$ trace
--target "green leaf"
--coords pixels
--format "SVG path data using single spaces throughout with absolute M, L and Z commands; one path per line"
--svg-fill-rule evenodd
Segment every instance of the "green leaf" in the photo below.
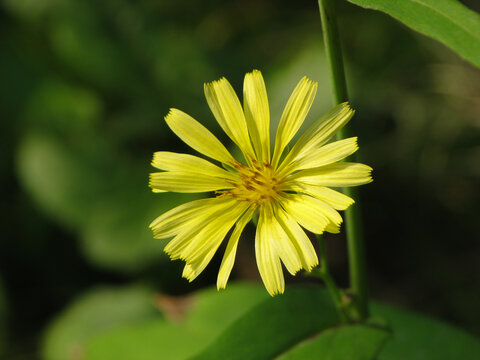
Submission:
M 478 67 L 480 67 L 480 15 L 466 7 L 458 1 L 454 0 L 394 0 L 390 1 L 380 0 L 349 0 L 350 2 L 363 7 L 381 11 L 386 13 L 415 30 L 439 41 L 449 47 L 461 56 Z
M 194 199 L 190 194 L 152 194 L 147 185 L 150 168 L 147 162 L 137 164 L 122 157 L 117 151 L 94 135 L 80 137 L 81 130 L 76 133 L 78 137 L 76 143 L 67 141 L 69 134 L 59 122 L 53 131 L 48 135 L 36 129 L 32 130 L 19 142 L 17 161 L 17 167 L 20 179 L 24 187 L 43 210 L 51 217 L 63 225 L 77 232 L 82 243 L 82 249 L 91 262 L 99 266 L 125 273 L 137 271 L 156 261 L 170 264 L 162 251 L 167 241 L 155 240 L 148 226 L 151 221 L 164 212 L 182 203 Z M 70 130 L 77 130 L 84 126 L 78 125 Z M 64 136 L 54 136 L 55 132 Z M 71 114 L 75 113 L 74 109 L 70 109 Z M 65 110 L 58 112 L 69 113 Z
M 198 293 L 186 302 L 191 301 L 191 308 L 187 308 L 183 319 L 172 320 L 168 322 L 162 319 L 153 319 L 132 325 L 121 326 L 94 337 L 89 342 L 85 352 L 85 360 L 102 360 L 106 359 L 125 360 L 137 359 L 148 360 L 179 360 L 186 359 L 209 345 L 219 334 L 240 318 L 249 310 L 268 296 L 262 287 L 250 284 L 229 284 L 226 290 L 220 292 L 212 288 Z
M 257 284 L 241 283 L 229 283 L 225 290 L 218 291 L 214 288 L 210 288 L 199 292 L 195 297 L 195 304 L 189 313 L 185 320 L 185 326 L 199 332 L 213 332 L 215 337 L 225 330 L 226 328 L 252 308 L 261 302 L 270 298 L 264 287 Z
M 480 344 L 478 340 L 463 331 L 428 317 L 372 303 L 372 312 L 376 318 L 384 319 L 381 327 L 370 322 L 362 326 L 353 326 L 333 328 L 338 322 L 336 313 L 327 292 L 317 287 L 302 286 L 297 288 L 290 287 L 284 295 L 268 299 L 253 308 L 234 323 L 204 350 L 191 359 L 197 360 L 208 359 L 257 359 L 265 360 L 284 356 L 287 359 L 308 359 L 306 352 L 311 353 L 312 358 L 333 359 L 374 359 L 377 354 L 380 360 L 476 359 L 480 358 Z M 393 335 L 382 329 L 386 320 Z
M 353 325 L 351 326 L 344 326 L 327 330 L 323 332 L 318 336 L 298 345 L 277 359 L 281 360 L 314 360 L 318 359 L 327 360 L 368 360 L 375 359 L 380 351 L 382 346 L 391 334 L 383 328 L 366 325 Z
M 108 330 L 129 324 L 141 323 L 147 319 L 156 318 L 161 318 L 161 314 L 154 306 L 154 294 L 147 289 L 139 287 L 131 287 L 129 288 L 102 288 L 91 291 L 80 298 L 54 321 L 47 330 L 43 346 L 43 359 L 48 360 L 73 360 L 82 358 L 85 351 L 85 345 L 88 340 Z
M 30 192 L 36 202 L 53 218 L 71 228 L 79 228 L 83 226 L 91 215 L 92 206 L 104 191 L 102 177 L 89 169 L 90 163 L 84 160 L 79 152 L 71 150 L 62 142 L 53 136 L 40 133 L 33 133 L 24 137 L 18 146 L 17 169 L 21 182 L 25 189 Z
M 473 360 L 480 359 L 480 340 L 462 330 L 427 316 L 382 305 L 375 304 L 371 307 L 373 313 L 386 319 L 393 332 L 392 339 L 386 343 L 378 359 L 381 360 L 426 360 L 430 359 L 435 360 L 448 360 L 452 359 Z
M 84 355 L 84 360 L 102 360 L 106 359 L 125 360 L 137 359 L 148 360 L 179 360 L 186 359 L 203 346 L 209 340 L 208 333 L 196 333 L 177 324 L 173 324 L 160 319 L 156 319 L 133 326 L 126 326 L 101 335 L 92 339 L 89 343 Z
M 145 186 L 145 177 L 135 182 L 139 185 L 131 188 L 125 187 L 125 193 L 109 194 L 109 196 L 103 196 L 103 201 L 94 201 L 95 208 L 84 228 L 80 229 L 83 252 L 93 263 L 104 268 L 110 269 L 125 273 L 138 271 L 153 263 L 161 264 L 165 266 L 175 266 L 163 252 L 163 248 L 167 242 L 163 240 L 154 239 L 148 226 L 151 221 L 164 212 L 183 202 L 191 200 L 185 196 L 171 193 L 154 196 Z M 148 173 L 138 171 L 139 176 Z M 132 177 L 123 177 L 133 182 Z
M 140 359 L 144 360 L 225 359 L 300 359 L 351 360 L 374 359 L 387 360 L 431 360 L 453 359 L 472 360 L 480 358 L 480 345 L 477 339 L 456 328 L 425 316 L 372 303 L 372 313 L 376 316 L 387 320 L 392 331 L 385 331 L 384 322 L 376 323 L 370 321 L 365 324 L 336 327 L 338 319 L 327 292 L 318 287 L 309 286 L 295 287 L 290 286 L 286 294 L 270 299 L 262 286 L 245 284 L 229 284 L 227 290 L 218 292 L 212 288 L 201 291 L 182 302 L 183 318 L 173 317 L 168 307 L 164 307 L 166 316 L 162 316 L 153 306 L 153 293 L 141 288 L 94 291 L 85 296 L 58 318 L 48 332 L 44 349 L 45 360 L 72 360 L 80 357 L 85 360 L 97 360 L 112 359 L 121 360 Z M 175 305 L 179 299 L 172 299 Z
M 308 287 L 298 288 L 290 287 L 286 293 L 264 301 L 247 313 L 224 332 L 211 345 L 198 355 L 192 358 L 196 360 L 234 359 L 270 359 L 280 355 L 292 347 L 323 330 L 327 329 L 338 323 L 338 317 L 335 309 L 327 293 L 317 287 Z

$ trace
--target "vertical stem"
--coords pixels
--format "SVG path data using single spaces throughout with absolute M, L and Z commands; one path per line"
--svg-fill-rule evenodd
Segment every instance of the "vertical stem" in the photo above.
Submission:
M 364 243 L 361 219 L 361 212 L 358 200 L 358 193 L 356 188 L 344 188 L 342 192 L 358 201 L 355 205 L 345 211 L 345 219 L 346 233 L 348 248 L 350 284 L 354 297 L 354 302 L 361 320 L 367 318 L 369 311 L 368 304 L 368 292 Z M 334 103 L 337 104 L 348 100 L 347 90 L 343 60 L 336 19 L 334 4 L 334 0 L 318 0 L 320 11 L 325 49 L 329 65 L 333 92 Z M 348 137 L 348 126 L 337 133 L 337 138 L 343 138 Z
M 318 0 L 322 25 L 323 36 L 325 49 L 330 69 L 330 73 L 333 89 L 334 103 L 337 104 L 347 101 L 348 97 L 342 53 L 336 19 L 336 15 L 334 5 L 334 0 Z
M 317 235 L 318 245 L 319 243 L 320 266 L 321 266 L 318 273 L 319 277 L 324 281 L 326 286 L 329 291 L 337 310 L 341 321 L 344 322 L 348 322 L 349 318 L 345 312 L 345 307 L 342 298 L 342 294 L 340 290 L 337 286 L 330 274 L 327 261 L 325 241 L 324 240 L 323 235 Z

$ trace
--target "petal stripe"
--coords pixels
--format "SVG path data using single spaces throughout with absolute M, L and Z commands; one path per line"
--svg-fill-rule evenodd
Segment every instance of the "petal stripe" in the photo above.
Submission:
M 233 188 L 233 185 L 229 181 L 222 179 L 199 173 L 174 171 L 169 171 L 167 172 L 161 172 L 151 173 L 149 185 L 152 189 L 156 190 L 186 193 L 192 193 L 214 191 Z
M 225 132 L 232 140 L 241 149 L 247 160 L 255 156 L 251 143 L 246 122 L 241 104 L 235 92 L 228 81 L 224 78 L 204 85 L 205 95 L 210 108 L 217 121 Z
M 237 179 L 236 175 L 217 166 L 206 160 L 193 155 L 170 152 L 160 151 L 155 153 L 151 164 L 155 167 L 161 170 L 184 172 L 200 173 L 206 175 L 235 181 Z

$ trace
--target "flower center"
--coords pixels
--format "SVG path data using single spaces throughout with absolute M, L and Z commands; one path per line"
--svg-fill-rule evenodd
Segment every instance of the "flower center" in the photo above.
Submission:
M 277 198 L 281 187 L 278 179 L 273 168 L 269 163 L 252 160 L 253 165 L 250 167 L 244 165 L 239 162 L 230 164 L 238 171 L 239 180 L 236 182 L 232 182 L 234 189 L 223 191 L 221 196 L 224 195 L 232 196 L 240 200 L 249 202 L 258 205 L 263 205 Z

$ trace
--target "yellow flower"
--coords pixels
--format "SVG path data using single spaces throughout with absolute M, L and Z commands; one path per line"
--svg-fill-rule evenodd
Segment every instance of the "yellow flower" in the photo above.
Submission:
M 150 186 L 154 192 L 180 192 L 184 193 L 215 192 L 215 197 L 188 202 L 165 213 L 153 221 L 150 226 L 156 238 L 174 238 L 165 246 L 165 252 L 173 259 L 183 259 L 186 263 L 182 276 L 192 281 L 204 270 L 229 232 L 231 232 L 218 275 L 217 289 L 225 288 L 232 269 L 240 236 L 247 223 L 258 214 L 255 242 L 256 260 L 261 277 L 268 292 L 272 295 L 284 292 L 284 278 L 281 263 L 292 275 L 303 269 L 310 271 L 318 264 L 318 258 L 311 242 L 303 229 L 319 234 L 325 231 L 338 233 L 342 219 L 337 210 L 344 210 L 354 203 L 353 199 L 328 187 L 341 187 L 361 185 L 371 182 L 371 168 L 363 164 L 339 161 L 355 152 L 358 148 L 355 137 L 326 144 L 338 130 L 348 122 L 354 112 L 346 102 L 336 106 L 312 125 L 286 153 L 285 149 L 302 124 L 313 102 L 318 84 L 304 77 L 295 88 L 287 103 L 279 123 L 272 155 L 270 144 L 270 114 L 265 84 L 260 71 L 255 70 L 245 76 L 243 92 L 243 107 L 229 82 L 224 78 L 205 85 L 205 95 L 211 111 L 222 128 L 243 153 L 244 161 L 237 161 L 212 133 L 186 113 L 172 108 L 165 119 L 173 132 L 188 145 L 203 155 L 222 163 L 221 167 L 197 156 L 161 151 L 154 154 L 152 165 L 163 171 L 150 174 Z

